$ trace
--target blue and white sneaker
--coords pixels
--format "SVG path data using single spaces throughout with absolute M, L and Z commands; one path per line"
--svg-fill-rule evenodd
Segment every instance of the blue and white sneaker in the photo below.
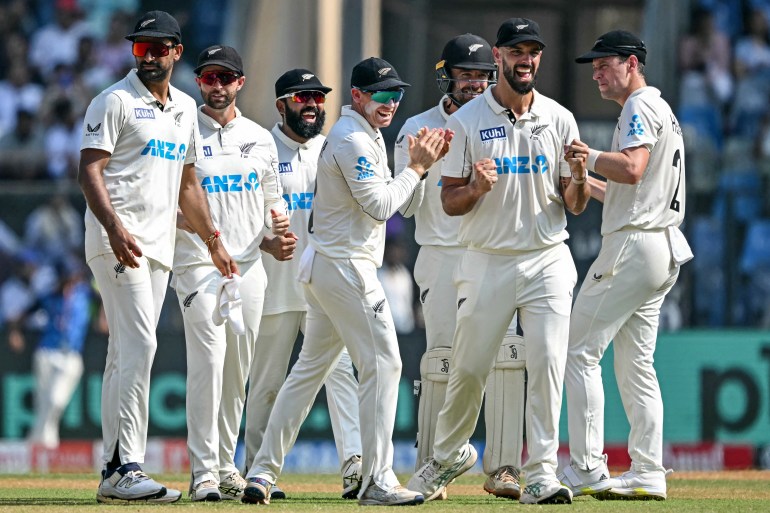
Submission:
M 247 479 L 247 484 L 244 490 L 243 496 L 241 500 L 243 503 L 254 504 L 270 504 L 270 491 L 273 485 L 265 479 L 253 477 Z
M 102 471 L 102 479 L 97 492 L 97 502 L 102 503 L 123 503 L 136 502 L 159 503 L 170 503 L 178 501 L 181 497 L 181 491 L 168 489 L 155 481 L 142 471 L 137 463 L 129 463 L 122 466 L 108 477 L 106 469 Z

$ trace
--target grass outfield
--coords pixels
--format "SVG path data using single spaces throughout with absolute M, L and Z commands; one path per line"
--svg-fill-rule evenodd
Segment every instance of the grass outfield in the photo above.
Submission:
M 95 493 L 98 482 L 96 475 L 12 475 L 0 476 L 0 512 L 39 512 L 102 511 L 106 508 L 124 508 L 131 511 L 149 508 L 158 513 L 167 511 L 240 510 L 257 507 L 263 509 L 267 507 L 274 511 L 309 512 L 324 511 L 353 511 L 359 508 L 355 501 L 346 501 L 338 497 L 341 486 L 338 475 L 285 475 L 281 481 L 282 488 L 287 492 L 289 500 L 275 501 L 269 506 L 246 505 L 230 501 L 217 503 L 191 503 L 185 494 L 180 502 L 170 505 L 131 505 L 111 506 L 96 504 Z M 740 472 L 687 472 L 675 473 L 668 478 L 668 501 L 600 501 L 587 497 L 575 498 L 570 511 L 655 512 L 713 512 L 717 513 L 770 512 L 770 471 L 744 471 Z M 466 513 L 508 511 L 512 508 L 527 508 L 515 502 L 493 497 L 482 491 L 483 475 L 464 475 L 449 488 L 450 500 L 428 503 L 418 508 L 433 511 L 462 511 Z M 155 476 L 164 483 L 186 491 L 187 477 L 179 475 Z M 409 476 L 401 476 L 403 483 Z

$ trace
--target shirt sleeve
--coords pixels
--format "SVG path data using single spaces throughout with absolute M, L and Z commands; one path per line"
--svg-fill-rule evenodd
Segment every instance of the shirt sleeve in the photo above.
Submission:
M 81 149 L 97 149 L 106 151 L 112 154 L 116 145 L 126 118 L 125 106 L 118 95 L 113 93 L 97 95 L 91 102 L 85 114 L 83 123 Z
M 622 112 L 619 120 L 620 132 L 618 140 L 619 144 L 619 150 L 644 146 L 650 152 L 657 142 L 657 136 L 660 125 L 658 118 L 648 104 L 636 98 L 631 98 Z
M 376 220 L 384 221 L 391 217 L 405 202 L 412 193 L 419 180 L 419 175 L 408 167 L 391 180 L 386 155 L 368 135 L 361 131 L 348 136 L 341 146 L 341 150 L 334 155 L 343 176 L 347 183 L 353 197 L 365 212 Z
M 442 175 L 454 178 L 464 178 L 472 175 L 473 167 L 472 154 L 470 146 L 471 142 L 467 135 L 467 131 L 463 125 L 459 122 L 455 116 L 450 116 L 446 126 L 446 130 L 453 130 L 455 134 L 450 145 L 450 148 L 444 159 L 442 167 Z
M 396 142 L 394 153 L 395 173 L 397 177 L 406 167 L 409 162 L 409 146 L 408 135 L 415 135 L 419 127 L 409 119 L 404 125 L 398 135 Z M 425 180 L 420 180 L 413 192 L 399 210 L 404 217 L 411 217 L 420 207 L 424 197 L 425 185 Z

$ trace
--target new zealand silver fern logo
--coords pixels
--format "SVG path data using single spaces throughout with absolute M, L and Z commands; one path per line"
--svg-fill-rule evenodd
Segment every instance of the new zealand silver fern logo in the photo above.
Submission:
M 124 264 L 118 263 L 113 267 L 113 268 L 116 274 L 116 278 L 117 280 L 119 274 L 123 274 L 126 270 L 126 266 Z
M 250 155 L 249 155 L 251 151 L 256 144 L 256 142 L 250 142 L 240 145 L 241 155 L 242 158 L 249 158 Z
M 458 300 L 458 304 L 457 306 L 458 310 L 467 299 L 468 298 L 461 298 Z
M 430 289 L 426 289 L 421 293 L 420 297 L 420 301 L 423 305 L 425 303 L 427 295 L 428 295 Z
M 196 291 L 192 293 L 188 295 L 187 295 L 183 301 L 183 305 L 185 309 L 185 310 L 189 307 L 191 306 L 193 299 L 197 296 L 198 292 L 199 291 Z
M 176 126 L 181 126 L 182 119 L 184 112 L 180 112 L 175 114 L 174 113 L 175 122 Z
M 539 135 L 541 135 L 548 126 L 547 124 L 545 125 L 536 125 L 532 127 L 532 129 L 530 139 L 538 140 Z
M 384 299 L 377 301 L 373 306 L 372 304 L 372 308 L 375 314 L 374 317 L 376 320 L 378 312 L 379 313 L 383 313 L 385 307 L 386 299 Z

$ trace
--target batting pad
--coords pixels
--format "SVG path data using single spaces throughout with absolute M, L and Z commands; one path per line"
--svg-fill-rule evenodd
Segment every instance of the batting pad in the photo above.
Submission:
M 483 457 L 483 469 L 486 474 L 491 474 L 501 467 L 508 465 L 521 469 L 524 426 L 525 389 L 525 367 L 526 353 L 523 336 L 511 335 L 504 338 L 499 350 L 494 366 L 487 379 L 485 400 L 486 446 Z
M 418 426 L 417 439 L 417 459 L 415 469 L 419 469 L 425 458 L 432 456 L 436 425 L 439 412 L 443 406 L 445 399 L 452 353 L 452 348 L 436 348 L 426 352 L 421 359 L 420 366 L 421 380 L 419 388 Z

